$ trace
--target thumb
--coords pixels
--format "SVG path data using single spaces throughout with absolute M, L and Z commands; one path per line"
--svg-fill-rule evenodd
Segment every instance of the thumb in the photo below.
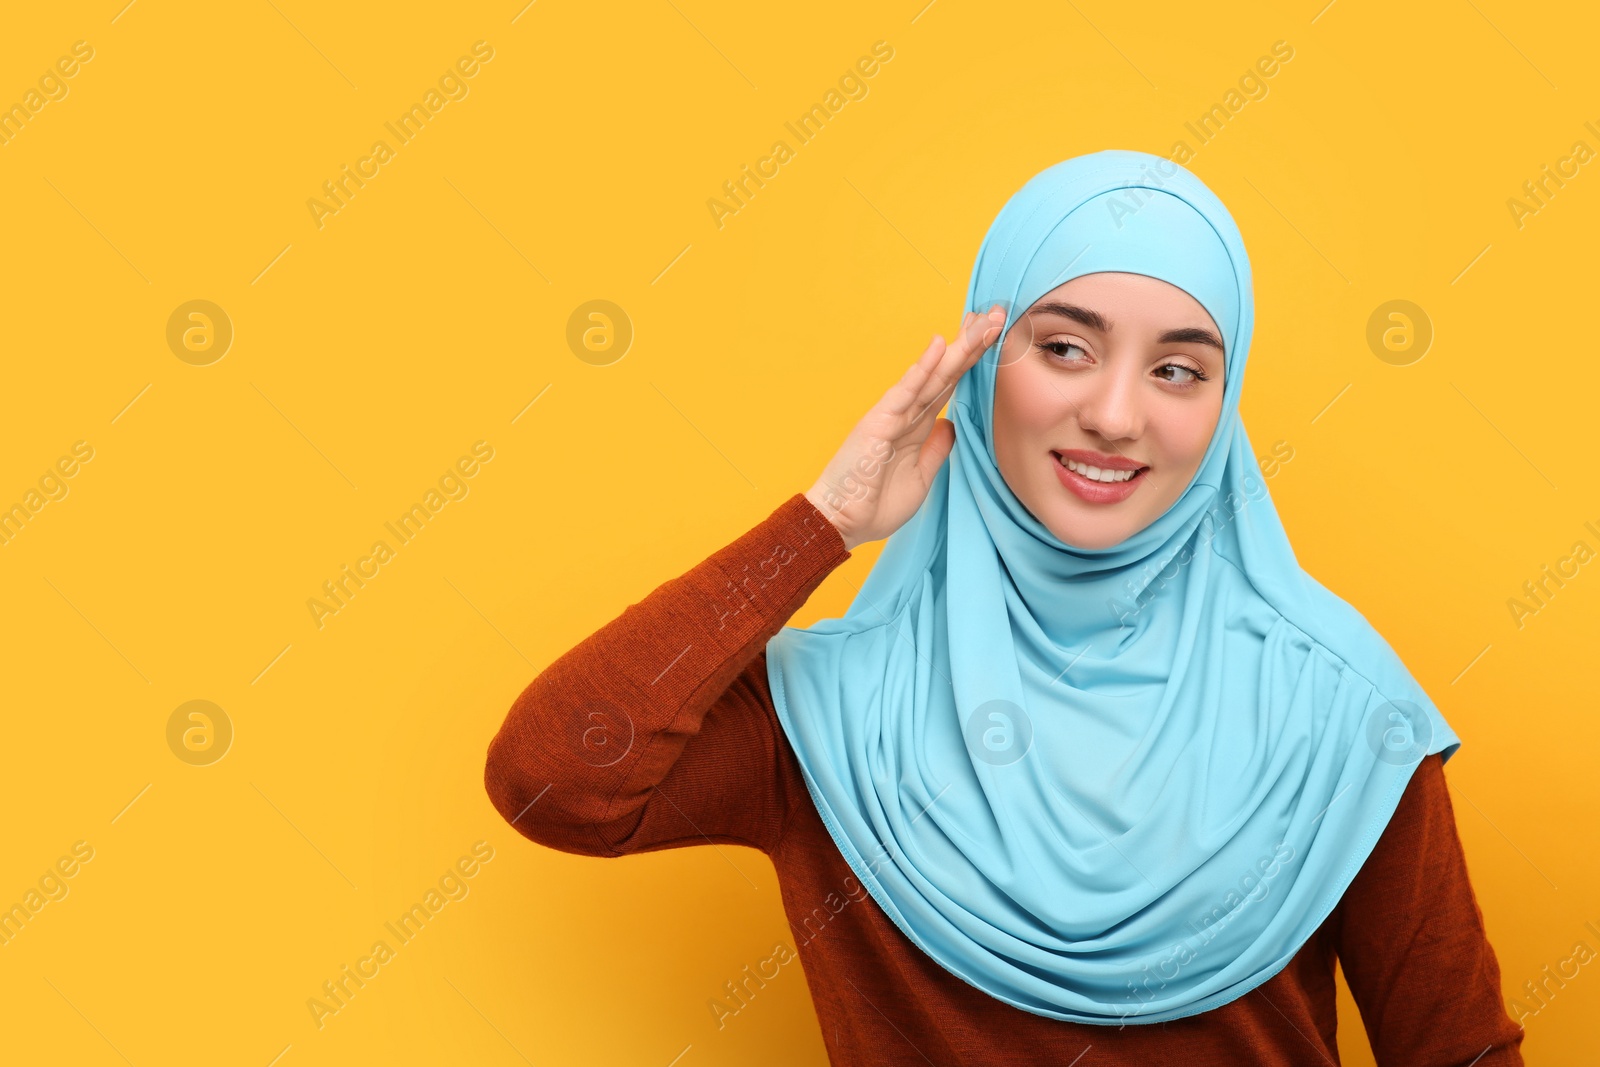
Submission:
M 916 466 L 924 484 L 931 485 L 940 467 L 948 457 L 953 448 L 955 437 L 954 423 L 949 418 L 939 417 L 923 443 L 919 452 Z

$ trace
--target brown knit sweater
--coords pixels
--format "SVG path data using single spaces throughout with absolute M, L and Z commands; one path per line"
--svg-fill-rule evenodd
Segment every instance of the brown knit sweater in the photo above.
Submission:
M 1422 760 L 1379 842 L 1331 915 L 1281 972 L 1249 993 L 1213 1010 L 1168 1023 L 1091 1026 L 1036 1016 L 991 997 L 948 972 L 906 938 L 856 880 L 820 819 L 771 702 L 764 647 L 830 572 L 850 556 L 838 531 L 798 492 L 761 523 L 676 579 L 669 580 L 548 666 L 520 694 L 489 747 L 484 784 L 495 807 L 522 836 L 564 852 L 603 857 L 718 842 L 756 847 L 770 856 L 831 1063 L 855 1065 L 1034 1065 L 1222 1067 L 1337 1064 L 1335 957 L 1341 962 L 1380 1067 L 1521 1065 L 1521 1031 L 1504 1009 L 1498 967 L 1469 878 L 1441 762 L 1436 754 Z M 745 986 L 753 994 L 762 977 L 751 971 Z M 770 961 L 770 979 L 787 956 Z

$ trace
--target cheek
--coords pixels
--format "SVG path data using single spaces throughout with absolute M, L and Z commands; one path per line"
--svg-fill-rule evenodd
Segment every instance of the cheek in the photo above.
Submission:
M 1038 449 L 1037 412 L 1038 403 L 1036 383 L 1030 383 L 1026 365 L 1006 363 L 996 370 L 994 407 L 992 424 L 995 457 L 1001 476 L 1020 499 L 1029 500 L 1038 478 L 1031 456 Z
M 1220 400 L 1214 404 L 1186 403 L 1174 405 L 1157 423 L 1162 440 L 1162 450 L 1173 467 L 1197 468 L 1214 433 L 1220 411 Z
M 997 450 L 1002 446 L 1009 452 L 1035 450 L 1048 444 L 1045 439 L 1050 431 L 1061 423 L 1065 401 L 1033 364 L 1022 361 L 1003 366 L 997 371 L 994 428 Z

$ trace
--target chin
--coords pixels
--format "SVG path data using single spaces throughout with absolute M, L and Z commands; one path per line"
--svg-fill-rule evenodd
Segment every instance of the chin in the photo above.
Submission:
M 1142 528 L 1139 524 L 1125 520 L 1107 521 L 1108 517 L 1086 523 L 1080 515 L 1062 514 L 1059 509 L 1044 523 L 1058 539 L 1076 548 L 1092 550 L 1114 547 Z
M 1127 535 L 1120 535 L 1112 537 L 1091 537 L 1087 538 L 1071 536 L 1070 534 L 1058 531 L 1055 535 L 1065 543 L 1075 548 L 1090 550 L 1098 550 L 1112 547 L 1124 540 Z

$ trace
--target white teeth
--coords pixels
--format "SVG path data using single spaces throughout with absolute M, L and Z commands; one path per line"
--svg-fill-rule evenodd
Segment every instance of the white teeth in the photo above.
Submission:
M 1108 483 L 1122 482 L 1131 479 L 1138 471 L 1101 469 L 1093 466 L 1082 464 L 1063 457 L 1064 464 L 1070 469 L 1092 480 Z

